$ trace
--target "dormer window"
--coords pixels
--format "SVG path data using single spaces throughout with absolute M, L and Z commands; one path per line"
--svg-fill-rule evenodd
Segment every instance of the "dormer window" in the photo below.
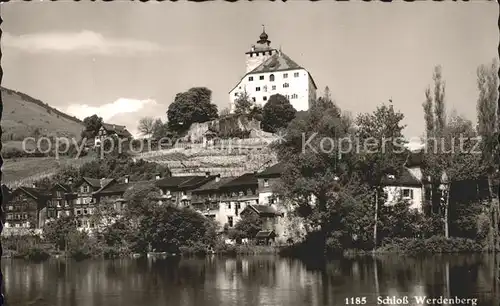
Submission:
M 263 184 L 264 187 L 269 187 L 269 180 L 268 179 L 264 179 Z

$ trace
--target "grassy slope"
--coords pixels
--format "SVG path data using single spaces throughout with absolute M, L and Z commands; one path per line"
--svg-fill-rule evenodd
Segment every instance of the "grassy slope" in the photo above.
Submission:
M 10 90 L 5 88 L 1 88 L 3 107 L 3 111 L 1 123 L 2 131 L 2 143 L 4 148 L 14 147 L 20 149 L 22 148 L 22 140 L 26 137 L 33 136 L 34 130 L 38 128 L 41 135 L 53 135 L 79 138 L 83 125 L 80 120 L 63 113 L 36 99 L 21 93 Z M 78 165 L 87 160 L 64 159 L 58 160 L 51 158 L 28 158 L 6 159 L 2 168 L 3 172 L 2 179 L 2 183 L 12 186 L 16 186 L 20 184 L 29 185 L 32 181 L 42 177 L 51 175 L 57 171 L 60 167 L 67 164 Z
M 63 167 L 69 165 L 77 167 L 82 165 L 84 163 L 93 159 L 92 157 L 85 157 L 80 159 L 68 158 L 62 158 L 57 160 L 53 157 L 47 157 L 45 158 L 25 158 L 9 159 L 5 161 L 2 170 L 2 184 L 5 184 L 10 187 L 16 187 L 21 185 L 30 186 L 35 181 L 47 176 L 51 176 Z
M 55 135 L 73 137 L 79 137 L 83 126 L 80 120 L 63 113 L 36 99 L 21 93 L 10 90 L 5 88 L 1 88 L 3 107 L 3 111 L 1 125 L 3 131 L 2 140 L 6 146 L 19 146 L 15 143 L 8 144 L 12 140 L 20 142 L 26 137 L 32 136 L 35 129 L 38 128 L 42 135 Z

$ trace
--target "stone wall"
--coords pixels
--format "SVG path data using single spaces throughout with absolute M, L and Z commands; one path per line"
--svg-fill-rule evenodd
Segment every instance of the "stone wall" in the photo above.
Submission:
M 215 120 L 202 123 L 193 123 L 190 128 L 184 137 L 192 142 L 201 142 L 203 139 L 203 135 L 210 129 L 219 133 L 224 133 L 233 132 L 239 130 L 245 131 L 258 130 L 260 131 L 260 122 L 254 119 L 251 119 L 244 115 L 231 115 L 221 118 Z

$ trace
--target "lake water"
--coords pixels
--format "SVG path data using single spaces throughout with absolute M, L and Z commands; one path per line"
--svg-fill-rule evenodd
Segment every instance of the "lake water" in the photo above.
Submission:
M 200 259 L 171 259 L 167 260 L 133 259 L 109 261 L 102 260 L 78 262 L 52 259 L 42 263 L 31 263 L 20 260 L 2 259 L 2 270 L 4 274 L 7 305 L 16 306 L 28 305 L 41 306 L 153 306 L 157 305 L 180 306 L 196 305 L 211 306 L 237 305 L 242 306 L 272 305 L 295 306 L 320 305 L 346 305 L 346 301 L 357 302 L 351 298 L 366 297 L 366 305 L 377 305 L 377 296 L 409 297 L 408 304 L 404 301 L 395 301 L 395 305 L 423 305 L 415 302 L 414 296 L 477 298 L 477 305 L 499 306 L 499 292 L 493 256 L 481 255 L 462 256 L 436 256 L 418 259 L 396 256 L 350 260 L 344 259 L 325 262 L 319 259 L 311 263 L 272 256 L 231 258 L 211 257 Z

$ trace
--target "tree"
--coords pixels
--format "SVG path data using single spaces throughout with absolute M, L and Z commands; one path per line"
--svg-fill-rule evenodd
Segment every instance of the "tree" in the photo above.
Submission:
M 229 234 L 232 239 L 240 240 L 245 238 L 249 238 L 251 239 L 255 238 L 256 234 L 262 229 L 262 221 L 258 214 L 254 213 L 249 213 L 242 216 L 240 220 L 236 223 L 234 227 Z
M 192 123 L 200 123 L 212 120 L 218 118 L 217 106 L 211 103 L 211 97 L 212 93 L 210 89 L 203 87 L 194 87 L 185 92 L 179 93 L 176 96 L 173 103 L 169 105 L 167 113 L 168 117 L 168 125 L 173 131 L 182 132 L 188 129 Z
M 151 117 L 144 117 L 139 120 L 138 130 L 142 135 L 146 136 L 150 136 L 153 134 L 154 130 L 154 119 Z
M 424 112 L 424 118 L 426 122 L 426 132 L 427 138 L 425 144 L 425 157 L 422 171 L 424 176 L 430 178 L 431 198 L 430 202 L 433 213 L 436 207 L 440 207 L 444 209 L 444 215 L 443 220 L 445 237 L 448 238 L 449 234 L 448 229 L 448 206 L 449 202 L 448 193 L 444 190 L 438 193 L 438 187 L 442 185 L 442 180 L 449 164 L 450 154 L 444 154 L 443 149 L 446 142 L 445 137 L 446 120 L 445 111 L 445 85 L 442 79 L 442 67 L 436 66 L 433 73 L 434 89 L 434 98 L 429 87 L 425 92 L 426 100 L 423 104 Z M 446 198 L 442 198 L 443 193 Z
M 280 94 L 271 95 L 268 101 L 264 106 L 263 109 L 262 127 L 264 131 L 274 133 L 279 130 L 277 129 L 286 128 L 289 122 L 295 117 L 296 111 L 287 98 Z
M 341 228 L 341 222 L 340 207 L 355 195 L 365 195 L 356 191 L 351 193 L 355 186 L 361 186 L 356 183 L 357 177 L 352 166 L 354 152 L 348 151 L 339 158 L 339 145 L 340 139 L 349 139 L 350 120 L 342 115 L 340 109 L 332 103 L 315 103 L 311 109 L 304 115 L 291 121 L 286 130 L 286 135 L 283 141 L 275 146 L 279 161 L 283 163 L 284 171 L 282 175 L 282 183 L 279 189 L 279 193 L 285 195 L 285 199 L 293 206 L 299 216 L 303 218 L 306 228 L 310 235 L 315 231 L 317 238 L 318 247 L 323 249 L 328 238 Z
M 252 102 L 250 97 L 247 91 L 245 90 L 242 92 L 238 93 L 238 97 L 236 98 L 234 102 L 235 108 L 235 114 L 241 115 L 242 114 L 249 114 L 254 104 L 254 102 Z
M 64 218 L 59 218 L 45 225 L 43 231 L 44 238 L 50 243 L 54 244 L 59 250 L 68 250 L 68 244 L 70 240 L 72 235 L 79 234 L 76 225 L 76 220 L 72 217 L 62 217 Z
M 94 138 L 97 134 L 103 123 L 103 119 L 94 114 L 94 115 L 84 118 L 83 122 L 84 128 L 82 132 L 82 138 Z
M 375 189 L 374 225 L 373 230 L 374 248 L 378 244 L 377 236 L 378 215 L 383 193 L 382 180 L 388 174 L 398 176 L 404 164 L 407 153 L 404 147 L 405 142 L 402 132 L 405 127 L 402 123 L 404 116 L 402 113 L 395 111 L 392 104 L 388 105 L 383 104 L 376 109 L 373 113 L 360 114 L 356 119 L 357 128 L 356 135 L 363 147 L 361 148 L 357 167 L 367 183 Z M 370 145 L 369 149 L 366 145 Z
M 499 216 L 500 212 L 498 194 L 495 198 L 493 190 L 493 180 L 498 171 L 499 157 L 498 135 L 499 121 L 498 114 L 499 110 L 498 105 L 498 64 L 494 60 L 489 66 L 481 65 L 477 71 L 477 82 L 479 93 L 477 104 L 478 120 L 478 132 L 481 137 L 481 158 L 482 164 L 487 175 L 490 198 L 491 232 L 492 240 L 490 245 L 492 250 L 498 250 L 500 247 L 498 235 L 499 227 Z
M 219 117 L 225 117 L 229 115 L 230 115 L 230 109 L 226 107 L 222 109 L 219 112 Z

